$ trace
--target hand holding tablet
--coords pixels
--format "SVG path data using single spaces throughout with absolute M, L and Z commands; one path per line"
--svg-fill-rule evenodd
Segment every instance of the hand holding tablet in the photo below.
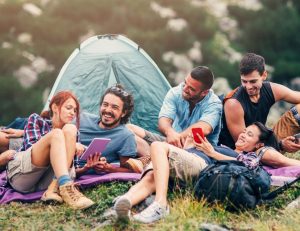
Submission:
M 79 157 L 81 161 L 82 160 L 87 160 L 87 158 L 91 155 L 95 154 L 96 152 L 98 153 L 102 153 L 105 149 L 107 145 L 110 141 L 112 139 L 106 138 L 94 138 L 90 144 L 86 149 L 84 153 Z

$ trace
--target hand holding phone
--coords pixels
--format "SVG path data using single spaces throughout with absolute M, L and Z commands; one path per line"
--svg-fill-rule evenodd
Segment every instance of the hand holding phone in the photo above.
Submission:
M 204 139 L 204 135 L 203 131 L 201 127 L 197 127 L 199 128 L 192 128 L 192 132 L 194 140 L 196 143 L 202 143 L 198 135 L 198 134 L 200 135 L 202 139 Z

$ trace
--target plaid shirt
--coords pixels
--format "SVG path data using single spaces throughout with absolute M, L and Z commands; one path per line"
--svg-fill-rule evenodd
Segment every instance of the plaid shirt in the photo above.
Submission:
M 259 167 L 260 161 L 260 157 L 257 156 L 255 152 L 250 152 L 246 153 L 241 153 L 237 156 L 237 160 L 243 162 L 247 167 L 251 169 L 255 169 L 258 165 Z
M 22 147 L 18 150 L 20 151 L 24 151 L 31 147 L 34 143 L 36 143 L 39 139 L 50 131 L 51 131 L 52 127 L 52 121 L 48 119 L 43 118 L 37 114 L 35 113 L 28 118 L 28 121 L 24 129 L 24 137 Z

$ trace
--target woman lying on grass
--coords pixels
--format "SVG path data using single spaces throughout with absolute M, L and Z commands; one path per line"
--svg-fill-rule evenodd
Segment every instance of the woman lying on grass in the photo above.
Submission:
M 10 184 L 15 190 L 23 193 L 27 193 L 37 191 L 48 189 L 42 196 L 42 200 L 46 201 L 51 200 L 59 202 L 65 202 L 74 209 L 83 209 L 91 206 L 95 203 L 87 198 L 76 189 L 69 173 L 69 169 L 73 169 L 73 160 L 76 150 L 76 144 L 79 115 L 79 103 L 75 96 L 70 91 L 63 91 L 56 94 L 52 99 L 49 105 L 49 111 L 45 111 L 40 115 L 35 113 L 30 116 L 24 130 L 24 137 L 23 144 L 19 152 L 15 153 L 13 160 L 8 162 L 7 171 L 8 180 Z M 76 118 L 77 126 L 70 123 Z
M 226 147 L 213 147 L 206 139 L 202 140 L 202 144 L 194 143 L 194 147 L 186 150 L 178 148 L 169 144 L 161 142 L 154 142 L 151 146 L 151 158 L 153 166 L 151 166 L 145 171 L 141 180 L 136 184 L 125 194 L 117 198 L 114 207 L 119 218 L 129 218 L 131 207 L 137 204 L 153 193 L 156 192 L 155 200 L 151 205 L 141 212 L 133 216 L 134 220 L 144 223 L 151 223 L 166 217 L 169 213 L 169 208 L 167 200 L 167 196 L 169 177 L 176 178 L 181 181 L 186 182 L 196 180 L 199 174 L 208 164 L 212 163 L 211 157 L 220 160 L 225 160 L 236 159 L 243 162 L 250 167 L 259 164 L 257 155 L 262 148 L 268 146 L 264 151 L 262 162 L 272 166 L 283 166 L 296 165 L 300 166 L 300 161 L 288 158 L 284 156 L 272 147 L 277 148 L 278 144 L 276 139 L 272 131 L 266 128 L 263 124 L 256 122 L 246 128 L 244 132 L 240 134 L 236 143 L 236 149 L 235 151 Z

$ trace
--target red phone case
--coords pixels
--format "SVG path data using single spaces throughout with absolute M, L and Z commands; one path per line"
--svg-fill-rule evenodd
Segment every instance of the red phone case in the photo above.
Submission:
M 202 138 L 203 139 L 204 139 L 204 135 L 203 131 L 201 127 L 197 128 L 192 128 L 192 131 L 193 137 L 195 141 L 195 142 L 200 143 L 201 143 L 201 141 L 198 136 L 197 134 L 199 134 Z

